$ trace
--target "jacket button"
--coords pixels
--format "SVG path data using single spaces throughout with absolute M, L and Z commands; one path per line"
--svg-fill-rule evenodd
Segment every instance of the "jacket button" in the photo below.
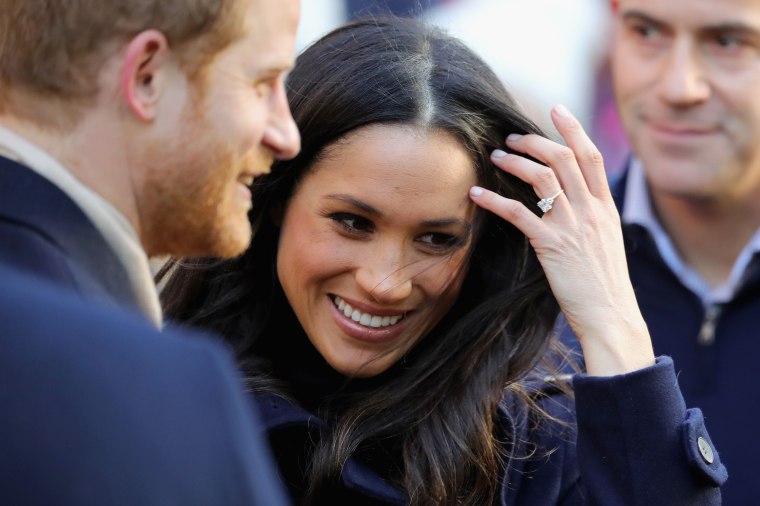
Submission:
M 712 464 L 714 461 L 714 455 L 713 450 L 710 445 L 705 438 L 699 437 L 697 441 L 698 447 L 701 455 L 704 460 L 707 464 Z

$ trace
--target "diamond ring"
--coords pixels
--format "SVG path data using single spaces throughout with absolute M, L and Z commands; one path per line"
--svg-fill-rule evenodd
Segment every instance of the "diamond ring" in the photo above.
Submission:
M 555 199 L 565 191 L 561 188 L 557 193 L 550 197 L 542 198 L 537 204 L 544 214 L 551 210 Z

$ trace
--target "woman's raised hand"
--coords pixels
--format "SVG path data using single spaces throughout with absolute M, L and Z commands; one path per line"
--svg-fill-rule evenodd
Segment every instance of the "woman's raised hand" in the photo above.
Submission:
M 654 364 L 651 340 L 637 304 L 628 274 L 619 216 L 610 193 L 602 157 L 577 120 L 562 105 L 552 109 L 552 121 L 566 142 L 567 147 L 537 135 L 509 135 L 506 145 L 513 151 L 527 154 L 544 164 L 537 163 L 524 157 L 497 150 L 492 154 L 492 163 L 532 185 L 546 212 L 539 218 L 523 204 L 478 187 L 470 191 L 473 202 L 513 224 L 528 237 L 544 269 L 553 292 L 571 327 L 581 342 L 588 373 L 595 375 L 621 374 Z

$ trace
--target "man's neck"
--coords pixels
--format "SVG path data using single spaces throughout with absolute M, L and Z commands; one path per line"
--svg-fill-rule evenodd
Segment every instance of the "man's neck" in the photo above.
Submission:
M 710 286 L 714 287 L 726 281 L 739 255 L 760 227 L 760 204 L 748 199 L 743 202 L 736 202 L 689 199 L 651 192 L 652 205 L 661 224 L 685 263 L 701 275 Z

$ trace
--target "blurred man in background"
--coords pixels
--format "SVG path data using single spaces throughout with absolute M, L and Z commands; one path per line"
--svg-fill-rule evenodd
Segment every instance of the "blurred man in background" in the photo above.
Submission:
M 620 203 L 630 270 L 637 296 L 658 354 L 672 355 L 681 369 L 679 380 L 688 404 L 701 406 L 710 425 L 713 439 L 731 475 L 722 492 L 727 504 L 748 504 L 756 502 L 755 460 L 760 452 L 760 440 L 753 431 L 760 414 L 760 398 L 752 377 L 760 359 L 760 114 L 760 2 L 753 0 L 682 0 L 674 3 L 655 0 L 620 0 L 614 4 L 614 28 L 611 55 L 612 78 L 619 113 L 633 152 L 622 177 L 613 189 Z M 707 447 L 701 454 L 706 461 L 714 457 Z

